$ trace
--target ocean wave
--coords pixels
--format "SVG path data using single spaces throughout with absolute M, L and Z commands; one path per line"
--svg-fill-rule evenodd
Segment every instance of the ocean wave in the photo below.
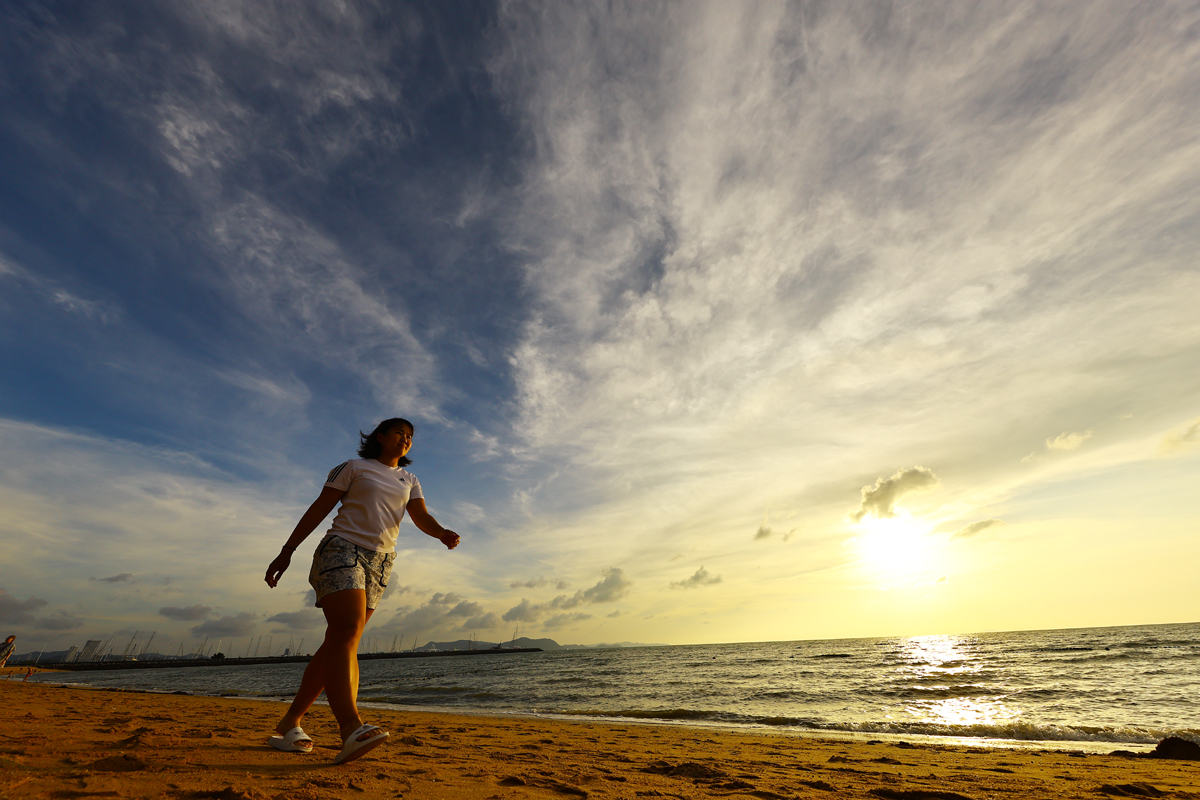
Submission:
M 1018 721 L 1003 723 L 988 723 L 961 725 L 914 721 L 887 721 L 852 723 L 833 723 L 804 717 L 747 715 L 700 709 L 672 708 L 668 709 L 640 709 L 569 711 L 553 712 L 565 716 L 581 716 L 614 719 L 660 720 L 670 722 L 708 723 L 749 727 L 789 728 L 814 732 L 832 732 L 866 734 L 887 734 L 928 737 L 1003 740 L 1029 742 L 1070 742 L 1124 744 L 1154 744 L 1172 735 L 1200 743 L 1200 729 L 1049 725 L 1041 725 Z
M 1022 722 L 958 725 L 923 722 L 877 722 L 842 726 L 830 726 L 829 730 L 845 730 L 866 733 L 881 733 L 962 738 L 976 738 L 1021 741 L 1047 741 L 1146 744 L 1153 744 L 1172 735 L 1193 740 L 1200 740 L 1200 730 L 1127 727 L 1040 725 Z
M 731 722 L 730 718 L 739 716 L 720 712 L 691 709 L 625 709 L 616 711 L 586 710 L 569 710 L 552 712 L 564 716 L 574 716 L 635 719 L 650 720 L 680 720 L 722 722 Z
M 920 686 L 900 686 L 892 688 L 875 689 L 870 693 L 877 696 L 902 699 L 932 700 L 965 697 L 1003 697 L 1010 693 L 991 686 L 976 684 L 967 684 L 954 686 L 943 685 L 926 687 Z
M 1062 652 L 1089 652 L 1097 649 L 1092 647 L 1072 646 L 1062 646 L 1060 647 L 1042 647 L 1033 649 L 1033 652 L 1047 652 L 1051 653 Z
M 478 687 L 472 686 L 425 686 L 413 687 L 407 691 L 414 695 L 454 695 L 466 697 L 487 695 L 495 697 L 499 696 L 488 692 L 480 692 Z

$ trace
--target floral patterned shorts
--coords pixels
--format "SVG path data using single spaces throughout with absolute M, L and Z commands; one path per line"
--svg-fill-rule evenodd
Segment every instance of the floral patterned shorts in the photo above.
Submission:
M 323 598 L 332 593 L 349 589 L 365 590 L 367 598 L 366 607 L 372 609 L 376 608 L 390 579 L 395 553 L 384 553 L 363 548 L 330 533 L 321 541 L 315 551 L 309 581 L 316 593 L 316 606 L 321 607 Z

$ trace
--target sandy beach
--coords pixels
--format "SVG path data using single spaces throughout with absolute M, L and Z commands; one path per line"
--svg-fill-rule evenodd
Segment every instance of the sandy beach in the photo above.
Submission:
M 390 742 L 355 763 L 335 767 L 331 762 L 339 747 L 335 722 L 325 706 L 316 706 L 304 725 L 317 743 L 311 755 L 278 752 L 265 744 L 281 706 L 272 702 L 75 688 L 0 679 L 0 703 L 6 718 L 0 729 L 0 798 L 164 797 L 237 799 L 242 798 L 486 798 L 493 800 L 564 797 L 619 798 L 899 798 L 904 800 L 974 798 L 1200 797 L 1200 762 L 1132 758 L 1118 755 L 895 742 L 851 742 L 656 725 L 594 724 L 543 720 L 366 710 L 365 718 L 390 730 Z

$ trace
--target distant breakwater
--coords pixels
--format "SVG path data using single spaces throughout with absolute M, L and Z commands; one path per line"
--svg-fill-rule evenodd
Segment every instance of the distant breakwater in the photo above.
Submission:
M 311 659 L 311 655 L 234 658 L 160 659 L 143 661 L 123 660 L 45 664 L 41 666 L 47 669 L 70 671 L 89 671 L 231 666 L 248 666 L 272 664 L 305 663 Z M 360 661 L 373 660 L 472 656 L 543 652 L 542 648 L 492 648 L 479 650 L 419 651 L 357 654 Z

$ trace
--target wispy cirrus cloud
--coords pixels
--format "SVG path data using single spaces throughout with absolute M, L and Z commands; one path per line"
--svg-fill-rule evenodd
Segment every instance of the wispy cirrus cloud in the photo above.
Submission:
M 1064 431 L 1056 436 L 1048 437 L 1045 441 L 1045 451 L 1035 451 L 1022 459 L 1023 463 L 1035 460 L 1044 453 L 1069 452 L 1077 450 L 1087 441 L 1093 437 L 1094 429 L 1088 429 L 1084 431 Z
M 1120 370 L 1080 378 L 1045 341 L 1074 341 L 1073 364 L 1099 363 L 1114 340 L 1148 364 L 1163 356 L 1140 344 L 1138 319 L 1181 316 L 1179 299 L 1127 280 L 1129 248 L 1110 220 L 1147 242 L 1181 217 L 1157 219 L 1150 209 L 1178 197 L 1179 182 L 1157 167 L 1168 153 L 1195 164 L 1197 144 L 1150 121 L 1187 118 L 1183 82 L 1165 105 L 1148 99 L 1126 67 L 1146 56 L 1157 34 L 1126 40 L 1111 8 L 1085 21 L 1072 12 L 1042 14 L 1020 2 L 957 16 L 952 27 L 930 8 L 902 20 L 877 6 L 794 14 L 781 6 L 708 3 L 683 11 L 674 6 L 563 7 L 541 15 L 520 4 L 506 8 L 495 69 L 536 145 L 511 226 L 512 246 L 529 255 L 525 274 L 535 302 L 513 359 L 522 434 L 537 451 L 568 460 L 594 484 L 613 474 L 642 490 L 685 493 L 686 465 L 716 453 L 736 463 L 714 504 L 756 492 L 788 496 L 787 483 L 869 468 L 851 452 L 929 449 L 948 452 L 1001 480 L 1005 471 L 983 453 L 1010 447 L 990 422 L 1001 418 L 1030 433 L 1056 409 L 1093 403 L 1100 385 L 1125 392 Z M 1151 282 L 1183 280 L 1178 253 L 1158 261 Z M 1181 69 L 1193 60 L 1165 37 L 1154 57 Z M 1117 155 L 1136 141 L 1155 143 L 1122 168 Z M 612 430 L 638 451 L 636 460 L 609 445 Z M 1172 352 L 1194 333 L 1174 329 Z M 611 510 L 596 512 L 596 526 L 613 521 Z M 1006 387 L 1003 374 L 1031 376 Z
M 973 537 L 985 531 L 1004 525 L 1003 520 L 992 518 L 972 523 L 956 531 L 951 537 L 953 539 Z
M 1182 424 L 1167 432 L 1162 438 L 1160 444 L 1161 452 L 1169 454 L 1178 453 L 1194 447 L 1200 443 L 1200 416 Z

